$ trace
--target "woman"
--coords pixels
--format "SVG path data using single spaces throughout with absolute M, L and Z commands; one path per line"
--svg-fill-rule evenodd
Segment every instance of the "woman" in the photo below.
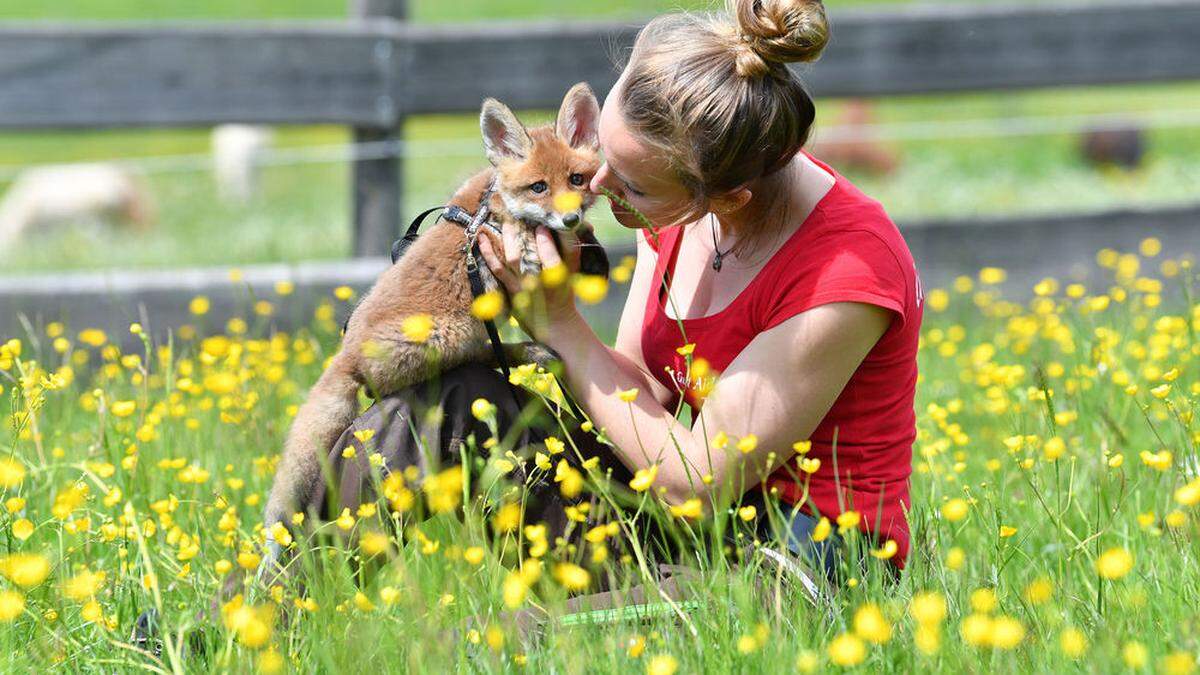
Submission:
M 631 471 L 658 465 L 656 484 L 670 503 L 733 498 L 765 490 L 804 512 L 792 522 L 795 547 L 806 548 L 818 515 L 858 525 L 900 569 L 908 553 L 907 503 L 915 420 L 913 405 L 922 296 L 915 265 L 902 237 L 883 209 L 830 167 L 802 151 L 815 116 L 813 101 L 785 64 L 817 59 L 829 35 L 819 0 L 736 0 L 725 19 L 674 14 L 655 19 L 639 33 L 631 57 L 605 102 L 599 120 L 599 141 L 606 161 L 590 183 L 592 191 L 610 193 L 634 207 L 654 228 L 614 201 L 613 213 L 620 224 L 639 231 L 637 263 L 614 347 L 605 346 L 580 316 L 569 293 L 547 295 L 543 316 L 522 317 L 530 333 L 562 355 L 570 390 Z M 518 252 L 508 235 L 504 251 L 481 245 L 488 266 L 512 292 L 519 291 Z M 562 263 L 546 231 L 538 239 L 544 267 Z M 694 423 L 687 427 L 671 414 L 680 396 L 695 410 Z M 808 439 L 811 475 L 796 469 Z M 719 450 L 725 437 L 740 440 L 739 451 Z M 617 396 L 636 389 L 632 404 Z

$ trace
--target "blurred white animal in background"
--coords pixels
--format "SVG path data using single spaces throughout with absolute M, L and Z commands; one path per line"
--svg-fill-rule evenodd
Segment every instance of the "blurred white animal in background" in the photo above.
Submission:
M 110 226 L 128 226 L 142 231 L 152 226 L 156 217 L 156 207 L 144 180 L 130 170 L 114 164 L 80 164 L 46 165 L 28 169 L 18 174 L 0 202 L 0 252 L 6 251 L 30 231 L 75 224 Z
M 245 204 L 255 197 L 258 190 L 261 159 L 271 145 L 274 134 L 269 127 L 240 124 L 225 124 L 213 128 L 211 138 L 214 172 L 219 198 L 226 203 Z

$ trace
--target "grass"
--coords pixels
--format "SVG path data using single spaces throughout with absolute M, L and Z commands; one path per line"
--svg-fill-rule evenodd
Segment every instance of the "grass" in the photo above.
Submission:
M 246 207 L 222 205 L 216 197 L 207 163 L 208 139 L 205 129 L 0 133 L 0 191 L 20 166 L 45 162 L 94 161 L 174 155 L 198 155 L 187 170 L 151 170 L 147 175 L 160 212 L 156 230 L 144 235 L 80 226 L 29 238 L 24 244 L 0 253 L 0 272 L 17 273 L 72 269 L 169 267 L 179 265 L 228 265 L 345 257 L 351 251 L 349 167 L 341 161 L 266 168 L 260 198 Z M 1191 200 L 1200 172 L 1200 141 L 1189 127 L 1149 130 L 1146 166 L 1134 173 L 1097 171 L 1079 160 L 1074 133 L 1050 133 L 1030 136 L 913 139 L 894 142 L 903 164 L 892 176 L 877 176 L 845 169 L 848 177 L 878 200 L 899 220 L 1099 209 L 1121 205 L 1148 205 Z M 878 122 L 893 125 L 1030 116 L 1195 109 L 1200 98 L 1200 85 L 1184 84 L 989 94 L 890 98 L 877 103 Z M 201 3 L 76 0 L 65 2 L 10 4 L 0 9 L 0 19 L 224 19 L 341 17 L 346 11 L 344 3 L 311 0 Z M 404 137 L 422 146 L 427 155 L 407 161 L 405 176 L 406 215 L 440 202 L 482 162 L 474 115 L 418 117 L 409 121 Z M 462 3 L 414 2 L 414 21 L 436 21 L 535 16 L 643 16 L 678 6 L 675 2 L 552 3 L 528 0 L 474 1 Z M 285 147 L 323 145 L 348 141 L 346 130 L 327 127 L 281 128 L 277 143 Z M 594 216 L 603 238 L 611 244 L 630 240 L 605 211 Z M 841 102 L 822 100 L 815 137 L 820 141 L 822 125 L 836 122 Z M 548 119 L 548 112 L 529 111 L 529 119 Z
M 327 546 L 302 598 L 294 588 L 227 608 L 225 625 L 206 625 L 207 657 L 180 654 L 178 632 L 191 629 L 228 568 L 254 565 L 261 504 L 288 420 L 336 340 L 333 300 L 296 335 L 262 335 L 254 310 L 225 328 L 207 325 L 202 314 L 173 341 L 122 354 L 104 335 L 83 326 L 48 325 L 16 341 L 0 341 L 0 381 L 9 414 L 0 430 L 3 552 L 0 562 L 0 641 L 4 671 L 328 671 L 633 672 L 814 671 L 855 664 L 864 672 L 1193 672 L 1200 647 L 1194 627 L 1200 594 L 1200 490 L 1197 421 L 1200 308 L 1192 299 L 1195 270 L 1166 255 L 1152 238 L 1137 252 L 1102 251 L 1097 258 L 1111 272 L 1112 286 L 1086 289 L 1043 280 L 1028 303 L 1006 300 L 994 289 L 1004 272 L 992 268 L 930 292 L 920 354 L 912 508 L 913 554 L 898 586 L 884 585 L 878 563 L 865 574 L 850 571 L 828 615 L 810 608 L 797 588 L 761 574 L 761 559 L 730 560 L 719 554 L 722 532 L 744 527 L 733 506 L 702 522 L 673 517 L 650 496 L 625 506 L 602 498 L 566 542 L 549 543 L 544 573 L 536 580 L 513 571 L 521 558 L 533 566 L 530 543 L 486 536 L 507 497 L 482 486 L 504 471 L 505 455 L 471 450 L 469 491 L 450 474 L 426 490 L 393 485 L 392 503 L 410 515 L 467 500 L 461 517 L 412 518 L 400 536 L 351 549 Z M 622 585 L 639 579 L 627 532 L 634 510 L 658 520 L 700 553 L 683 561 L 700 575 L 701 591 L 683 612 L 612 622 L 560 621 L 538 642 L 521 642 L 502 612 L 535 604 L 563 618 L 565 585 L 588 585 L 611 573 Z M 156 605 L 174 642 L 159 661 L 123 647 L 136 614 Z M 607 521 L 623 529 L 598 544 L 582 534 Z M 353 527 L 379 529 L 379 515 L 359 515 Z M 611 486 L 593 475 L 586 484 L 604 495 Z M 287 295 L 271 298 L 276 310 L 286 310 Z

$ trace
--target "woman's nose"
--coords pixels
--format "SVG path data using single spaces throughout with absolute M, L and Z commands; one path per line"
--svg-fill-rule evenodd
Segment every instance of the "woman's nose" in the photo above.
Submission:
M 596 194 L 600 194 L 600 190 L 608 174 L 607 164 L 605 161 L 597 171 L 590 182 L 588 187 L 590 192 Z

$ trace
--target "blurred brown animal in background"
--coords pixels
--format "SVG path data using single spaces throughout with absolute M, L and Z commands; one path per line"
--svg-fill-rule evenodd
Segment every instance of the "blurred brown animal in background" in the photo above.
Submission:
M 829 126 L 837 127 L 852 138 L 836 138 L 822 139 L 819 127 L 810 149 L 811 154 L 828 163 L 840 172 L 861 172 L 880 175 L 889 175 L 899 166 L 900 160 L 897 151 L 873 137 L 868 128 L 875 122 L 873 104 L 868 100 L 856 99 L 847 102 L 838 115 Z
M 1114 166 L 1130 170 L 1135 169 L 1142 164 L 1145 152 L 1144 134 L 1141 128 L 1131 124 L 1129 126 L 1118 128 L 1092 129 L 1084 131 L 1080 140 L 1080 152 L 1085 161 L 1096 167 Z
M 441 219 L 412 245 L 397 263 L 383 273 L 349 318 L 341 347 L 312 389 L 292 424 L 265 510 L 264 523 L 268 532 L 268 551 L 259 569 L 259 578 L 279 560 L 282 552 L 270 531 L 278 522 L 289 527 L 293 513 L 307 506 L 322 477 L 320 460 L 358 414 L 358 389 L 363 386 L 376 396 L 384 396 L 466 362 L 492 362 L 493 356 L 483 324 L 470 313 L 473 297 L 466 270 L 468 240 L 463 226 Z M 529 274 L 541 271 L 533 234 L 537 226 L 548 226 L 562 246 L 581 246 L 580 264 L 584 271 L 607 273 L 607 261 L 583 215 L 596 199 L 587 188 L 600 163 L 597 129 L 599 105 L 589 86 L 581 82 L 566 94 L 554 124 L 527 130 L 506 106 L 490 98 L 482 105 L 481 126 L 487 156 L 492 166 L 469 178 L 448 202 L 473 213 L 493 180 L 496 187 L 488 202 L 496 225 L 516 224 L 523 249 L 522 272 Z M 512 362 L 546 362 L 554 357 L 547 348 L 532 343 L 508 345 Z M 428 315 L 433 319 L 427 335 L 413 337 L 404 322 L 415 315 Z M 479 270 L 488 291 L 501 288 L 485 264 Z M 493 236 L 486 225 L 480 228 L 480 236 Z M 564 213 L 556 204 L 571 206 Z

